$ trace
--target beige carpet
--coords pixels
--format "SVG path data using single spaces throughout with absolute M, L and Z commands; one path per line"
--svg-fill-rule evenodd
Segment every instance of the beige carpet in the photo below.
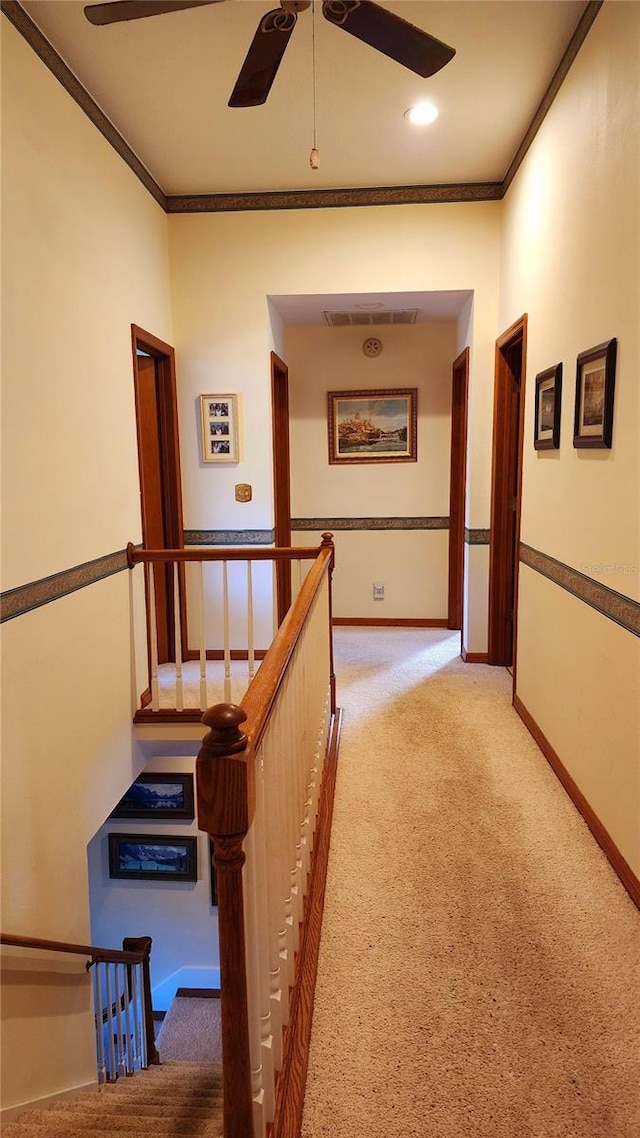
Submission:
M 220 1003 L 220 998 L 185 997 L 175 996 L 156 1039 L 161 1061 L 222 1062 Z
M 23 1112 L 18 1120 L 2 1127 L 2 1138 L 222 1138 L 222 1090 L 220 1065 L 182 1062 L 152 1067 L 129 1078 L 120 1078 L 115 1084 L 106 1084 L 97 1091 L 59 1102 L 48 1109 L 30 1109 Z
M 336 632 L 336 672 L 344 718 L 302 1138 L 636 1138 L 640 1133 L 640 916 L 510 704 L 511 680 L 505 670 L 461 663 L 458 636 L 445 631 L 342 629 Z

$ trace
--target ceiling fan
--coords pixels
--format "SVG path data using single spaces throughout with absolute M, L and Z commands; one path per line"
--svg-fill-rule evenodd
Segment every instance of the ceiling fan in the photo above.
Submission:
M 324 18 L 424 78 L 431 76 L 447 64 L 455 54 L 454 49 L 370 0 L 323 0 L 322 11 Z M 311 7 L 311 0 L 280 0 L 280 7 L 267 12 L 261 19 L 241 69 L 228 105 L 232 107 L 258 106 L 266 101 L 281 61 L 300 12 Z M 106 3 L 90 4 L 83 9 L 87 18 L 93 25 L 104 25 L 222 2 L 218 0 L 112 0 Z

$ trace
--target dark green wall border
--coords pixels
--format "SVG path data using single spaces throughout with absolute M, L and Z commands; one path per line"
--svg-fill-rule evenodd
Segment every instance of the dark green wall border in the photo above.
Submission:
M 618 592 L 561 562 L 521 542 L 520 549 L 520 561 L 573 595 L 600 613 L 636 636 L 640 636 L 640 603 Z
M 239 530 L 221 530 L 187 529 L 183 533 L 185 546 L 236 546 L 269 545 L 274 544 L 275 538 L 275 531 L 271 529 Z
M 520 561 L 636 636 L 640 636 L 640 603 L 549 556 L 521 542 L 519 553 Z M 7 591 L 0 594 L 0 624 L 68 595 L 128 568 L 126 553 L 124 549 Z M 296 519 L 298 532 L 331 530 L 448 529 L 448 518 L 372 519 L 315 519 Z M 274 530 L 184 530 L 185 545 L 205 546 L 272 545 L 274 540 Z M 465 534 L 489 535 L 487 530 L 468 530 Z M 485 540 L 473 541 L 469 544 L 486 544 Z M 370 522 L 383 524 L 362 525 Z
M 291 518 L 291 532 L 306 531 L 320 532 L 327 531 L 375 531 L 398 530 L 449 530 L 449 517 L 441 517 L 371 517 L 349 518 Z
M 490 545 L 490 530 L 478 528 L 475 529 L 465 528 L 464 533 L 464 540 L 467 545 Z
M 74 567 L 4 592 L 0 596 L 0 624 L 40 607 L 128 568 L 126 550 L 120 550 Z

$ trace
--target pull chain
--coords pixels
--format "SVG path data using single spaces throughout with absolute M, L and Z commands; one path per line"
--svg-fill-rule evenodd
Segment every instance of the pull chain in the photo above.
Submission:
M 319 167 L 319 155 L 317 147 L 317 125 L 316 120 L 317 114 L 316 101 L 316 42 L 315 38 L 316 24 L 316 1 L 312 0 L 312 78 L 313 100 L 313 146 L 310 155 L 310 167 L 316 171 Z

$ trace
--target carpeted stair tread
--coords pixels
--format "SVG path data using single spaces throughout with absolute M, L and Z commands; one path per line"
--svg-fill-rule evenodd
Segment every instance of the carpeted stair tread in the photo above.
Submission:
M 192 1105 L 187 1102 L 172 1104 L 161 1094 L 154 1102 L 147 1102 L 141 1103 L 135 1097 L 135 1112 L 138 1117 L 159 1118 L 191 1117 L 197 1119 L 201 1118 L 208 1119 L 211 1115 L 211 1105 Z M 80 1115 L 89 1115 L 95 1113 L 95 1107 L 89 1095 L 84 1095 L 81 1100 L 66 1101 L 52 1109 L 61 1113 L 68 1113 L 72 1111 Z M 106 1101 L 103 1096 L 100 1107 L 100 1114 L 105 1116 L 115 1115 L 122 1112 L 126 1105 L 127 1100 L 110 1098 Z
M 65 1127 L 50 1127 L 48 1118 L 43 1118 L 24 1124 L 19 1121 L 2 1127 L 2 1138 L 45 1138 L 50 1134 L 55 1138 L 111 1138 L 115 1134 L 119 1135 L 126 1134 L 128 1138 L 152 1138 L 156 1135 L 161 1135 L 165 1138 L 223 1138 L 223 1128 L 221 1120 L 211 1123 L 199 1123 L 194 1126 L 172 1123 L 166 1128 L 150 1125 L 134 1117 L 126 1119 L 126 1129 L 115 1131 L 111 1120 L 100 1127 L 90 1127 L 80 1120 L 70 1117 Z
M 47 1109 L 27 1109 L 16 1120 L 3 1128 L 3 1138 L 86 1138 L 181 1138 L 223 1138 L 221 1069 L 219 1065 L 174 1062 L 163 1066 L 154 1066 L 129 1078 L 123 1078 L 96 1091 L 58 1102 Z

